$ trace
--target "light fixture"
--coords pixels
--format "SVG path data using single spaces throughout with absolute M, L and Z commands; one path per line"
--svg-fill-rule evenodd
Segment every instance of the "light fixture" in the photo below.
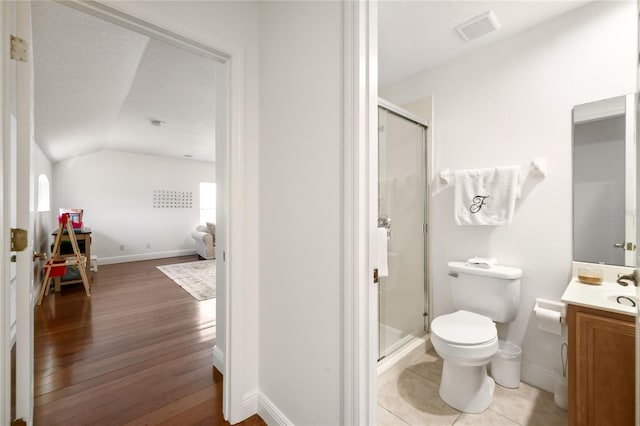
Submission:
M 152 125 L 156 127 L 160 127 L 164 125 L 165 123 L 165 121 L 157 120 L 152 120 L 150 121 L 151 125 Z
M 463 39 L 468 42 L 492 32 L 500 28 L 501 26 L 495 15 L 492 11 L 488 11 L 483 13 L 456 27 L 456 29 Z

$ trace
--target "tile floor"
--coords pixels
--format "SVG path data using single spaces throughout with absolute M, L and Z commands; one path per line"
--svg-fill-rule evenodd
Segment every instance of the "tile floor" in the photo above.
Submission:
M 527 425 L 554 426 L 567 425 L 567 413 L 556 406 L 552 394 L 521 382 L 519 389 L 509 389 L 496 385 L 493 402 L 485 412 L 478 414 L 462 413 L 448 406 L 440 399 L 438 392 L 442 368 L 442 361 L 432 348 L 427 353 L 422 355 L 400 373 L 387 373 L 378 382 L 378 426 L 426 425 L 431 426 L 457 425 L 492 426 L 504 425 L 508 426 Z

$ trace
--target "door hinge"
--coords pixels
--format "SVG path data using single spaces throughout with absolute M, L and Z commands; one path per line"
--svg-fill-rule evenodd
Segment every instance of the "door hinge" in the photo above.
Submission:
M 379 273 L 378 268 L 374 268 L 373 273 L 373 282 L 374 284 L 379 283 Z
M 27 230 L 11 228 L 11 251 L 19 252 L 25 250 L 28 244 L 28 234 Z
M 22 62 L 27 62 L 28 54 L 28 42 L 21 38 L 11 35 L 11 39 L 10 41 L 11 45 L 10 52 L 10 59 Z

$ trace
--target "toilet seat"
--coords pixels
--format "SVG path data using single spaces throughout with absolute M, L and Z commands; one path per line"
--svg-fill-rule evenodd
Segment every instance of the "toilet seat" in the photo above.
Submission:
M 445 342 L 459 346 L 472 346 L 481 345 L 497 339 L 497 330 L 492 320 L 485 316 L 462 310 L 453 313 L 440 316 L 434 319 L 431 325 L 431 333 L 435 335 Z

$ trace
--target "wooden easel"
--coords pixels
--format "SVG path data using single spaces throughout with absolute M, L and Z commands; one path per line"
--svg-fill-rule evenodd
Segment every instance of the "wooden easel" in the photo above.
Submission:
M 45 274 L 37 302 L 40 306 L 45 293 L 49 295 L 52 278 L 63 275 L 67 266 L 77 265 L 85 290 L 87 296 L 90 297 L 90 286 L 85 267 L 86 263 L 86 257 L 81 255 L 69 215 L 70 214 L 66 213 L 60 216 L 58 230 L 55 239 L 51 257 L 44 265 Z M 73 251 L 74 256 L 59 260 L 60 250 L 61 243 L 65 228 L 66 228 Z

